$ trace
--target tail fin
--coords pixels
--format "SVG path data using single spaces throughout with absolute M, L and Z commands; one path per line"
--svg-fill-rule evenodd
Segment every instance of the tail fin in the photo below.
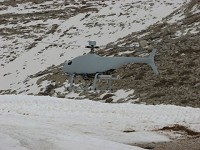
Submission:
M 156 51 L 158 50 L 154 49 L 153 50 L 149 56 L 148 59 L 149 59 L 148 64 L 149 65 L 150 65 L 154 72 L 154 73 L 158 75 L 159 73 L 156 66 L 154 62 L 154 58 L 156 54 Z

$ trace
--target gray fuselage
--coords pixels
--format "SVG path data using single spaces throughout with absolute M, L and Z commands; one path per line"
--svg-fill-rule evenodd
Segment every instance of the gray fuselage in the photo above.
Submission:
M 148 57 L 102 57 L 95 54 L 88 54 L 86 55 L 80 56 L 64 64 L 64 69 L 63 67 L 64 72 L 71 74 L 92 74 L 100 72 L 101 73 L 112 69 L 116 69 L 123 65 L 130 63 L 145 63 L 150 64 L 148 65 L 154 64 L 154 55 L 152 59 Z

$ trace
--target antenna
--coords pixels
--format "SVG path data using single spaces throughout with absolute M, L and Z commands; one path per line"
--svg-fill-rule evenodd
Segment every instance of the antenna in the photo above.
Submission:
M 96 46 L 96 41 L 87 41 L 89 42 L 89 46 L 84 47 L 86 48 L 90 48 L 91 49 L 90 53 L 93 54 L 94 54 L 94 50 L 95 48 L 99 48 L 99 46 Z

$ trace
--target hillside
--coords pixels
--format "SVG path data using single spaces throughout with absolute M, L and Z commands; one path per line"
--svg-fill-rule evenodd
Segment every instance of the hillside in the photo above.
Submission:
M 200 128 L 199 124 L 200 90 L 200 0 L 194 0 L 100 0 L 0 0 L 0 131 L 0 149 L 67 149 L 106 149 L 134 149 L 175 150 L 179 149 L 184 150 L 192 149 L 198 150 L 200 146 Z M 110 73 L 121 78 L 113 82 L 113 91 L 81 91 L 77 88 L 84 83 L 79 75 L 76 79 L 75 90 L 71 92 L 67 91 L 68 84 L 68 76 L 62 70 L 63 64 L 67 61 L 90 51 L 82 46 L 87 45 L 89 40 L 97 40 L 97 45 L 102 46 L 96 53 L 101 56 L 133 56 L 146 57 L 154 48 L 158 49 L 155 61 L 159 71 L 159 75 L 155 75 L 149 66 L 142 64 L 128 64 Z M 98 87 L 105 87 L 106 82 L 99 82 Z M 69 44 L 81 46 L 66 46 Z
M 57 46 L 50 44 L 41 43 L 41 41 L 69 44 L 86 45 L 88 40 L 96 40 L 98 45 L 107 45 L 106 49 L 100 49 L 97 53 L 104 56 L 118 55 L 135 56 L 139 56 L 148 55 L 153 47 L 158 49 L 156 60 L 160 75 L 156 76 L 148 66 L 135 64 L 131 64 L 122 67 L 113 72 L 116 75 L 120 75 L 121 79 L 113 83 L 114 91 L 122 89 L 129 91 L 135 90 L 125 100 L 116 101 L 121 102 L 134 101 L 138 103 L 159 104 L 172 104 L 185 106 L 200 107 L 200 83 L 199 79 L 200 73 L 199 52 L 200 48 L 199 44 L 200 4 L 199 0 L 156 1 L 158 0 L 144 1 L 127 0 L 121 1 L 100 1 L 96 0 L 90 1 L 66 1 L 58 0 L 40 1 L 29 0 L 23 1 L 5 0 L 0 0 L 0 58 L 1 67 L 0 70 L 0 94 L 11 94 L 48 95 L 60 97 L 70 97 L 70 93 L 65 90 L 64 85 L 67 86 L 67 77 L 62 70 L 62 66 L 65 61 L 88 52 L 88 50 L 83 48 L 77 47 Z M 82 98 L 87 97 L 97 100 L 102 100 L 102 93 L 78 93 L 77 97 Z M 133 49 L 120 49 L 115 46 L 131 46 L 137 43 L 140 47 Z M 110 96 L 104 97 L 103 101 L 110 102 L 115 102 L 111 97 L 113 93 Z
M 117 86 L 132 88 L 134 88 L 138 94 L 140 100 L 150 104 L 174 104 L 178 105 L 187 106 L 200 107 L 200 58 L 200 38 L 199 40 L 200 35 L 199 30 L 200 32 L 200 1 L 192 1 L 174 12 L 163 20 L 163 22 L 149 27 L 148 29 L 143 31 L 134 33 L 128 36 L 122 41 L 118 42 L 124 44 L 131 41 L 133 42 L 145 40 L 147 44 L 146 48 L 148 53 L 153 46 L 158 50 L 158 54 L 156 58 L 156 62 L 160 72 L 160 76 L 155 76 L 149 68 L 148 66 L 129 65 L 118 70 L 117 73 L 124 72 L 122 76 L 124 80 L 123 84 L 117 84 Z M 138 39 L 138 34 L 140 36 Z

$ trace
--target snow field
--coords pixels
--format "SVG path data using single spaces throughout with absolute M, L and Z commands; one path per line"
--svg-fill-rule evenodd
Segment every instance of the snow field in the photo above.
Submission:
M 166 126 L 172 126 L 176 124 L 182 125 L 188 128 L 200 132 L 200 109 L 198 108 L 182 107 L 170 105 L 159 105 L 155 106 L 149 105 L 127 104 L 108 104 L 86 100 L 80 100 L 60 99 L 51 97 L 29 96 L 22 95 L 14 96 L 5 95 L 0 97 L 0 134 L 0 142 L 4 142 L 4 145 L 11 146 L 7 144 L 9 140 L 13 141 L 11 145 L 13 144 L 18 146 L 23 145 L 27 148 L 33 147 L 34 145 L 38 145 L 37 149 L 41 149 L 46 146 L 58 149 L 65 149 L 66 147 L 70 149 L 95 149 L 108 149 L 114 146 L 116 148 L 118 144 L 120 148 L 125 148 L 120 143 L 128 144 L 135 143 L 169 141 L 170 137 L 156 131 Z M 134 147 L 124 146 L 128 149 L 134 149 Z M 7 137 L 6 139 L 2 140 L 2 137 Z M 78 140 L 80 144 L 77 145 Z

